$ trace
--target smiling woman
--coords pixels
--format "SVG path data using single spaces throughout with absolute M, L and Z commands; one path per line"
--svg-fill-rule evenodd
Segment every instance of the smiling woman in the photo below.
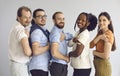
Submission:
M 107 11 L 110 14 L 113 21 L 114 27 L 114 33 L 116 37 L 116 45 L 118 46 L 115 52 L 111 53 L 110 56 L 111 56 L 110 61 L 112 65 L 112 76 L 120 76 L 120 62 L 118 62 L 118 61 L 120 57 L 120 51 L 117 50 L 120 50 L 120 35 L 119 27 L 120 15 L 120 0 L 68 0 L 47 0 L 49 1 L 43 0 L 35 0 L 37 1 L 29 0 L 23 0 L 25 1 L 17 0 L 18 1 L 14 0 L 10 1 L 4 0 L 0 0 L 0 20 L 0 36 L 1 34 L 0 43 L 0 50 L 1 48 L 0 55 L 1 56 L 0 59 L 1 63 L 0 64 L 0 76 L 10 76 L 9 66 L 8 53 L 8 35 L 9 31 L 12 26 L 12 25 L 16 18 L 16 10 L 20 7 L 24 5 L 29 7 L 32 11 L 37 8 L 41 8 L 45 10 L 46 10 L 47 14 L 46 28 L 50 30 L 52 30 L 51 29 L 53 25 L 52 18 L 51 18 L 54 12 L 57 11 L 61 11 L 64 13 L 65 17 L 65 25 L 64 30 L 66 31 L 74 34 L 74 30 L 73 28 L 76 18 L 80 12 L 86 12 L 95 14 L 97 17 L 99 13 L 103 11 Z M 68 67 L 68 76 L 72 76 L 73 70 L 69 64 Z M 92 40 L 95 35 L 97 30 L 96 28 L 94 32 L 90 34 L 92 36 L 90 37 Z M 91 75 L 89 76 L 93 76 L 95 72 L 94 68 L 92 65 Z M 93 58 L 92 55 L 93 57 L 92 52 L 91 54 L 91 58 Z M 91 52 L 93 51 L 89 51 Z M 91 61 L 92 63 L 92 60 Z

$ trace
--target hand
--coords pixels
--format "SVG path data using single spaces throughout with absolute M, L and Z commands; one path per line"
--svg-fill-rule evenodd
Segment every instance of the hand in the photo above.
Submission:
M 66 34 L 62 33 L 61 34 L 60 40 L 61 42 L 65 40 L 65 35 Z
M 70 61 L 70 57 L 68 56 L 66 56 L 66 62 L 69 63 Z
M 100 36 L 99 34 L 100 39 L 106 41 L 108 41 L 107 36 L 105 34 L 101 34 Z
M 74 43 L 78 42 L 78 41 L 77 37 L 74 37 L 73 40 Z
M 26 28 L 25 31 L 25 32 L 28 37 L 29 37 L 29 32 Z

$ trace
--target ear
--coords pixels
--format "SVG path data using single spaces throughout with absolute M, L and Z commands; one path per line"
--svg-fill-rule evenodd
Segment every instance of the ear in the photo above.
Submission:
M 17 20 L 20 21 L 20 17 L 17 17 Z

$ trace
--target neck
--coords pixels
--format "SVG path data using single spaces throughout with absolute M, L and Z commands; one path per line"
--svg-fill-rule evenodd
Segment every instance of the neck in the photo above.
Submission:
M 102 29 L 102 31 L 103 33 L 107 31 L 108 29 L 109 28 L 106 28 Z
M 99 34 L 101 34 L 105 33 L 108 29 L 109 28 L 103 28 L 105 29 L 100 29 L 99 32 Z

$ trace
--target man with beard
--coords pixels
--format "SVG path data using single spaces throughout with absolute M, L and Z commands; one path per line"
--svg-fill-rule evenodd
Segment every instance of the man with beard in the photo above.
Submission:
M 52 57 L 51 61 L 50 72 L 51 76 L 67 76 L 67 64 L 70 60 L 69 56 L 67 54 L 67 41 L 71 40 L 72 39 L 72 35 L 68 33 L 64 33 L 63 31 L 65 19 L 63 13 L 61 12 L 56 12 L 54 13 L 52 19 L 53 17 L 54 26 L 51 31 L 50 36 L 51 50 Z
M 44 10 L 42 9 L 36 9 L 33 13 L 32 28 L 31 26 L 30 35 L 30 42 L 33 52 L 32 58 L 29 64 L 29 69 L 32 76 L 48 76 L 48 67 L 50 58 L 49 51 L 49 34 L 48 30 L 44 27 L 46 23 L 46 20 L 47 16 Z

